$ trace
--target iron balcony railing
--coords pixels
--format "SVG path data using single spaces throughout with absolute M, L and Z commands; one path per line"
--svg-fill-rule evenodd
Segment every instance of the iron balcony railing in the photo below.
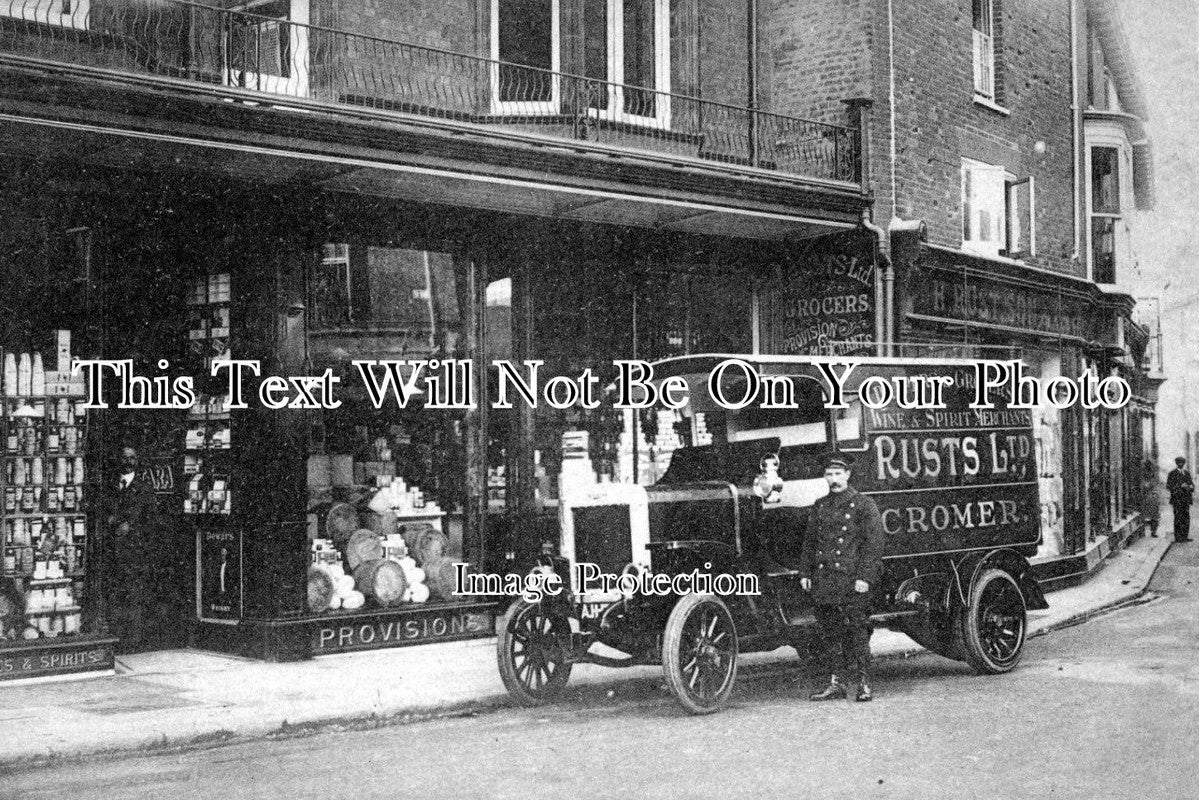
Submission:
M 290 21 L 287 0 L 254 5 L 254 13 L 175 0 L 0 0 L 0 52 L 88 66 L 181 79 L 330 104 L 383 109 L 555 138 L 705 161 L 760 168 L 810 178 L 858 183 L 862 180 L 859 130 L 635 86 Z

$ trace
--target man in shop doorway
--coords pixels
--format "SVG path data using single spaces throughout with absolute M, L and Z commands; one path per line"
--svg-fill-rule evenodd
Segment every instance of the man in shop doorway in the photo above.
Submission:
M 818 638 L 819 656 L 828 678 L 828 686 L 808 698 L 814 701 L 845 699 L 848 695 L 843 676 L 856 675 L 858 683 L 857 702 L 872 700 L 868 674 L 870 658 L 870 612 L 871 590 L 875 588 L 881 574 L 884 539 L 879 510 L 874 501 L 849 485 L 853 463 L 842 453 L 832 453 L 826 457 L 824 475 L 829 487 L 829 494 L 815 501 L 809 516 L 800 562 L 801 587 L 812 596 L 819 632 Z
M 1190 507 L 1193 501 L 1194 491 L 1194 483 L 1190 472 L 1185 469 L 1186 459 L 1182 457 L 1175 458 L 1176 468 L 1169 473 L 1167 480 L 1167 489 L 1170 495 L 1170 502 L 1173 512 L 1174 535 L 1177 542 L 1190 542 L 1189 532 L 1190 522 Z
M 154 588 L 149 556 L 156 544 L 154 532 L 155 500 L 153 489 L 140 473 L 140 462 L 137 450 L 131 446 L 122 446 L 117 461 L 117 478 L 109 488 L 105 520 L 105 578 L 108 617 L 113 633 L 120 638 L 122 651 L 129 652 L 144 649 L 150 644 L 152 610 L 154 606 Z

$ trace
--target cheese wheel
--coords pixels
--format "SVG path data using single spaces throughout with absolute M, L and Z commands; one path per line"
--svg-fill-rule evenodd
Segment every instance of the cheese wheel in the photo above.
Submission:
M 342 609 L 352 610 L 362 608 L 365 603 L 365 598 L 363 594 L 357 591 L 351 591 L 342 601 Z
M 384 553 L 382 541 L 378 534 L 368 529 L 360 529 L 351 534 L 345 546 L 346 561 L 348 569 L 352 572 L 365 562 L 382 558 Z
M 372 599 L 380 606 L 391 606 L 401 603 L 409 582 L 402 568 L 394 561 L 387 559 L 375 559 L 359 566 L 354 575 L 357 591 Z
M 334 582 L 327 571 L 319 567 L 311 567 L 308 571 L 308 579 L 307 590 L 309 610 L 316 613 L 322 612 L 328 609 L 335 594 Z

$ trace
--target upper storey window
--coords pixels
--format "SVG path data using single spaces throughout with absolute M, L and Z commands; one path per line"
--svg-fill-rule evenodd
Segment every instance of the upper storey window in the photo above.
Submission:
M 973 26 L 973 69 L 975 94 L 991 101 L 996 101 L 996 23 L 998 7 L 998 0 L 973 0 L 972 22 Z
M 1035 183 L 1032 177 L 1017 179 L 1001 167 L 963 158 L 961 172 L 962 186 L 963 249 L 981 255 L 1023 258 L 1035 254 Z
M 670 113 L 670 0 L 582 0 L 578 22 L 581 44 L 581 72 L 589 81 L 566 78 L 560 74 L 563 31 L 559 0 L 492 0 L 492 56 L 498 63 L 492 68 L 493 110 L 497 114 L 520 115 L 556 114 L 563 112 L 563 102 L 590 109 L 595 118 L 655 127 L 667 127 Z
M 558 113 L 560 106 L 560 60 L 561 43 L 559 0 L 492 0 L 491 27 L 492 58 L 501 63 L 493 64 L 491 80 L 494 113 L 502 114 L 537 114 Z
M 1117 234 L 1121 226 L 1120 150 L 1113 147 L 1092 147 L 1090 151 L 1090 219 L 1092 279 L 1097 283 L 1116 283 L 1117 255 Z
M 14 17 L 26 21 L 83 30 L 88 28 L 90 0 L 1 0 L 0 5 L 0 16 Z

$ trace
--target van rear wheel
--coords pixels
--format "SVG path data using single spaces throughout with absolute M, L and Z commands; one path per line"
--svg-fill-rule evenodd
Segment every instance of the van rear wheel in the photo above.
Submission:
M 980 674 L 997 674 L 1011 671 L 1020 660 L 1026 636 L 1027 616 L 1025 600 L 1017 582 L 1008 572 L 992 568 L 984 571 L 972 586 L 968 605 L 959 612 L 957 637 L 966 660 Z

